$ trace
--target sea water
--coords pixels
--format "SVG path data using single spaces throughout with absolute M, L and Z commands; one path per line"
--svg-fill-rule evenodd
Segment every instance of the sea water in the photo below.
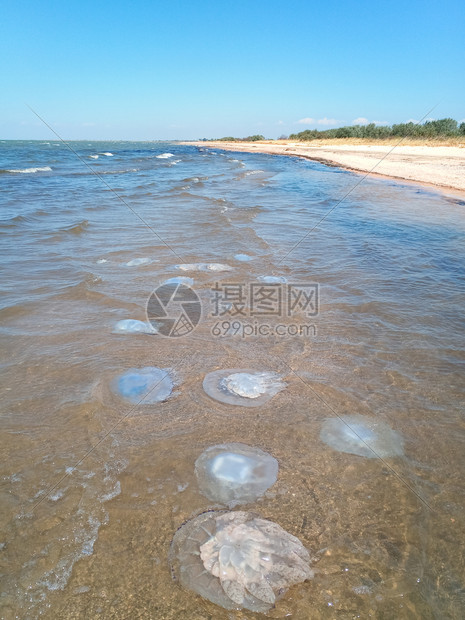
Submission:
M 2 262 L 1 338 L 3 347 L 2 495 L 3 617 L 186 617 L 227 619 L 227 613 L 173 583 L 167 562 L 169 544 L 178 526 L 211 507 L 195 481 L 195 461 L 207 445 L 241 442 L 272 454 L 280 463 L 280 478 L 253 509 L 298 537 L 306 548 L 320 551 L 314 579 L 277 609 L 282 616 L 326 618 L 329 608 L 343 617 L 460 617 L 463 611 L 464 493 L 463 429 L 465 268 L 465 203 L 454 195 L 380 178 L 361 179 L 356 174 L 301 159 L 227 152 L 174 143 L 74 142 L 71 149 L 54 138 L 42 141 L 0 142 Z M 113 325 L 128 318 L 144 319 L 146 300 L 162 281 L 181 276 L 175 265 L 222 264 L 230 271 L 201 270 L 190 273 L 204 313 L 198 326 L 185 337 L 111 333 Z M 319 439 L 325 419 L 353 415 L 378 419 L 403 437 L 404 455 L 392 460 L 366 459 L 332 450 Z M 201 389 L 204 375 L 225 368 L 265 369 L 286 378 L 287 389 L 254 410 L 217 404 Z M 144 407 L 144 416 L 110 390 L 112 380 L 131 368 L 172 368 L 179 380 L 177 397 Z M 318 284 L 318 297 L 306 306 L 295 291 Z M 217 309 L 213 297 L 230 295 Z M 251 262 L 233 258 L 252 255 Z

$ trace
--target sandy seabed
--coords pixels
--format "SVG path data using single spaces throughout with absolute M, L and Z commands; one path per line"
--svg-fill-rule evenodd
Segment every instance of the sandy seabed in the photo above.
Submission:
M 453 190 L 465 196 L 465 148 L 450 146 L 412 146 L 392 143 L 388 145 L 355 145 L 351 144 L 331 145 L 312 145 L 288 141 L 270 142 L 202 142 L 188 143 L 199 146 L 234 151 L 251 152 L 302 157 L 329 165 L 342 167 L 356 172 L 373 174 L 425 184 L 446 190 Z

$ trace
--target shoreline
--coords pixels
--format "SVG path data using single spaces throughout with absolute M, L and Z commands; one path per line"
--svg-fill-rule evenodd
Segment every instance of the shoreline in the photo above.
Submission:
M 360 174 L 367 174 L 422 185 L 465 198 L 465 148 L 451 146 L 435 146 L 381 145 L 355 145 L 351 144 L 331 145 L 317 145 L 302 144 L 291 141 L 267 142 L 249 142 L 195 141 L 182 144 L 240 152 L 258 153 L 299 157 L 334 167 L 339 167 Z

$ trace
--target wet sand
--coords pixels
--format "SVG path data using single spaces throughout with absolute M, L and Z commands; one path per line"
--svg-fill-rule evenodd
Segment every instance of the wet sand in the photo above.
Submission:
M 269 142 L 212 142 L 188 143 L 204 147 L 219 148 L 230 151 L 255 152 L 270 154 L 297 156 L 320 162 L 328 165 L 342 167 L 356 172 L 367 173 L 429 185 L 448 190 L 453 190 L 465 197 L 465 148 L 448 146 L 417 146 L 403 145 L 395 146 L 395 142 L 388 145 L 354 145 L 350 144 L 330 145 L 321 145 L 298 143 L 289 141 Z

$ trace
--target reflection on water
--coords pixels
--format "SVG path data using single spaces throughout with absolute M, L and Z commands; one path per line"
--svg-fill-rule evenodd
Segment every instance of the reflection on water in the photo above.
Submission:
M 465 253 L 463 205 L 459 200 L 380 179 L 366 179 L 319 225 L 320 220 L 359 179 L 353 174 L 299 159 L 217 152 L 174 144 L 76 143 L 72 146 L 149 225 L 145 226 L 108 187 L 61 144 L 51 143 L 3 143 L 0 182 L 4 189 L 0 226 L 4 251 L 2 287 L 3 405 L 1 450 L 3 455 L 2 542 L 3 586 L 2 617 L 259 618 L 252 612 L 228 612 L 173 583 L 167 560 L 173 534 L 186 521 L 211 508 L 225 508 L 202 495 L 195 476 L 195 461 L 208 446 L 238 442 L 264 450 L 279 461 L 279 478 L 264 496 L 244 507 L 297 536 L 316 560 L 313 581 L 293 587 L 267 616 L 303 619 L 343 617 L 430 618 L 460 617 L 464 606 L 464 363 Z M 310 336 L 215 336 L 210 297 L 215 284 L 258 282 L 263 274 L 277 278 L 275 286 L 311 282 L 320 285 L 320 311 Z M 203 321 L 189 337 L 168 339 L 154 334 L 112 334 L 116 322 L 128 319 L 145 321 L 145 301 L 157 286 L 178 274 L 175 264 L 228 264 L 232 271 L 201 270 L 191 274 L 204 308 Z M 320 432 L 326 418 L 359 415 L 377 419 L 403 437 L 404 455 L 386 461 L 337 452 L 321 442 Z M 288 386 L 260 407 L 235 407 L 211 400 L 201 387 L 206 374 L 230 367 L 278 373 Z M 133 368 L 170 368 L 176 385 L 169 400 L 138 407 L 111 390 L 112 380 Z M 269 325 L 296 323 L 296 316 L 267 316 Z M 235 317 L 252 324 L 260 319 L 245 305 L 246 317 Z M 304 241 L 288 253 L 316 225 Z

